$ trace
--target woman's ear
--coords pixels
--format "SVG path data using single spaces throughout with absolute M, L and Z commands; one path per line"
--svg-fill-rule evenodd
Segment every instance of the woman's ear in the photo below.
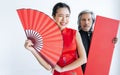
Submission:
M 53 19 L 55 19 L 55 17 L 56 16 L 52 15 Z

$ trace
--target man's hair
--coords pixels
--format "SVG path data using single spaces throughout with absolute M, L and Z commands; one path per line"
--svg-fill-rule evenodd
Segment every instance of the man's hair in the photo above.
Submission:
M 95 15 L 92 11 L 88 10 L 84 10 L 80 12 L 78 16 L 78 22 L 77 20 L 78 28 L 79 32 L 81 30 L 81 26 L 80 23 L 81 17 L 83 14 L 87 14 L 87 13 L 91 14 L 92 20 L 92 25 L 90 29 L 91 32 L 92 28 L 92 27 L 95 21 Z

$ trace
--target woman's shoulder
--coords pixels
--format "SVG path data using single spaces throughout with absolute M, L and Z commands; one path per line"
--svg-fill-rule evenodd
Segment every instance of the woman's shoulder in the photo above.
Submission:
M 67 32 L 73 35 L 76 35 L 77 31 L 77 30 L 70 28 L 66 28 Z

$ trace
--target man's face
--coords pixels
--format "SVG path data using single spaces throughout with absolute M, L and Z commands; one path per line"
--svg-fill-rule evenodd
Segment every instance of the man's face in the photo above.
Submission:
M 90 13 L 84 13 L 86 14 L 82 14 L 80 22 L 81 28 L 83 31 L 89 31 L 92 25 L 93 19 L 92 21 L 92 17 Z

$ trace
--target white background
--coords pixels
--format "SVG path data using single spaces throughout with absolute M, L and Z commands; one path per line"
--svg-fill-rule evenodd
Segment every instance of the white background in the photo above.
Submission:
M 60 1 L 63 2 L 67 3 L 71 8 L 72 13 L 71 14 L 70 22 L 69 27 L 76 29 L 77 29 L 77 17 L 79 12 L 85 9 L 88 9 L 93 11 L 97 15 L 99 15 L 115 19 L 120 20 L 120 8 L 119 10 L 120 5 L 120 1 L 118 0 L 10 0 L 1 0 L 0 3 L 0 75 L 51 75 L 51 73 L 47 71 L 38 63 L 33 55 L 28 51 L 24 48 L 24 42 L 26 39 L 25 34 L 23 30 L 22 26 L 17 13 L 16 10 L 16 9 L 23 8 L 32 8 L 37 9 L 44 12 L 50 16 L 51 18 L 52 9 L 54 5 L 55 4 Z M 119 72 L 120 66 L 120 62 L 119 57 L 120 53 L 119 48 L 120 50 L 120 38 L 115 46 L 114 52 L 109 75 L 120 75 L 120 70 Z M 118 34 L 117 35 L 119 39 L 120 37 L 120 27 L 119 30 Z

